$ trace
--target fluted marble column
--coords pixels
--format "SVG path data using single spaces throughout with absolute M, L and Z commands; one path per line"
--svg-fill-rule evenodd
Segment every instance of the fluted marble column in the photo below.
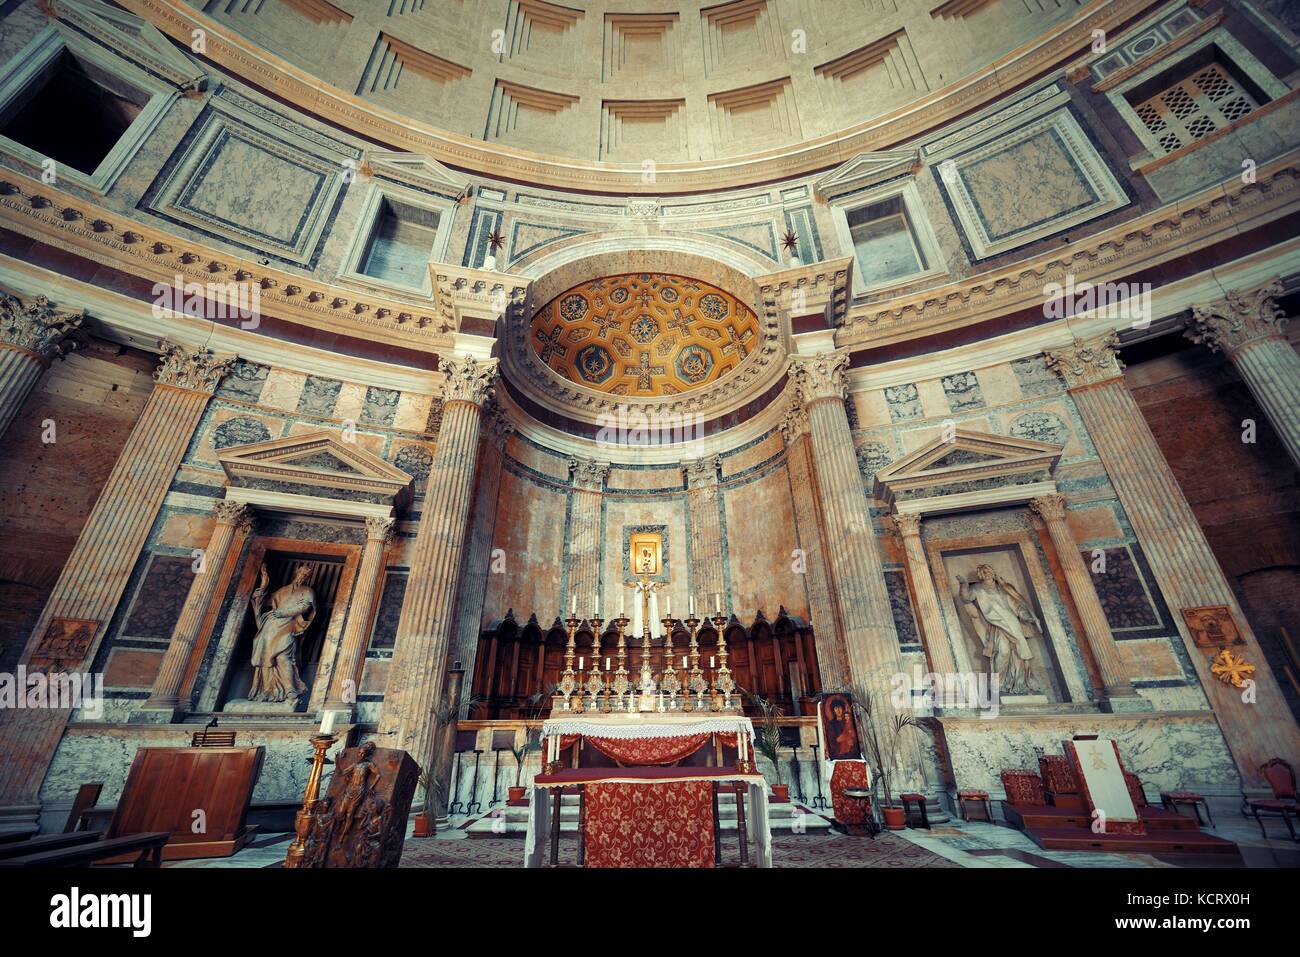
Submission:
M 1081 620 L 1085 638 L 1098 666 L 1103 684 L 1104 706 L 1112 712 L 1150 711 L 1151 705 L 1133 687 L 1117 648 L 1114 637 L 1087 567 L 1082 560 L 1077 544 L 1066 520 L 1066 501 L 1060 493 L 1038 496 L 1030 501 L 1030 508 L 1043 519 L 1064 574 L 1072 598 Z
M 815 472 L 822 509 L 827 557 L 850 675 L 855 686 L 872 694 L 877 734 L 889 735 L 891 679 L 904 668 L 871 518 L 844 405 L 847 394 L 844 374 L 848 364 L 847 351 L 810 357 L 791 357 L 789 371 L 799 402 L 807 412 Z M 914 742 L 904 739 L 902 777 L 914 787 L 920 784 Z
M 474 506 L 469 530 L 458 600 L 456 635 L 452 660 L 461 662 L 465 673 L 474 674 L 480 635 L 485 618 L 501 617 L 504 613 L 488 614 L 484 607 L 490 574 L 507 570 L 494 564 L 493 544 L 497 515 L 498 497 L 504 462 L 505 440 L 514 428 L 494 400 L 488 403 L 484 411 Z M 468 718 L 469 694 L 458 697 L 461 718 Z
M 1300 468 L 1300 357 L 1283 333 L 1287 318 L 1275 302 L 1284 292 L 1281 282 L 1275 281 L 1259 289 L 1230 291 L 1223 299 L 1209 305 L 1194 308 L 1191 326 L 1185 334 L 1194 341 L 1225 352 L 1278 434 L 1293 462 Z
M 85 313 L 57 313 L 43 295 L 25 301 L 13 295 L 0 294 L 0 438 L 4 435 L 45 370 L 53 360 L 75 346 L 77 341 L 69 336 L 80 328 Z
M 713 608 L 713 595 L 722 594 L 726 606 L 725 582 L 718 478 L 721 458 L 715 455 L 682 463 L 687 490 L 690 521 L 689 547 L 694 595 L 699 609 Z
M 905 559 L 924 639 L 931 670 L 937 674 L 957 674 L 957 668 L 941 611 L 937 594 L 920 535 L 922 516 L 915 513 L 897 513 L 893 518 L 904 548 Z
M 348 609 L 348 615 L 324 710 L 354 712 L 357 688 L 360 682 L 366 642 L 369 637 L 373 606 L 384 573 L 386 552 L 395 526 L 395 518 L 372 516 L 365 519 L 367 536 Z
M 600 544 L 602 531 L 601 512 L 602 489 L 610 467 L 609 462 L 599 462 L 573 457 L 568 461 L 573 483 L 569 536 L 567 550 L 570 567 L 569 592 L 576 597 L 579 617 L 591 618 L 600 602 Z M 569 608 L 568 596 L 565 596 L 564 608 Z
M 24 651 L 22 662 L 26 663 L 39 648 L 54 618 L 96 621 L 96 631 L 82 661 L 70 669 L 85 668 L 93 661 L 103 634 L 122 593 L 208 400 L 234 361 L 234 357 L 219 357 L 206 350 L 196 351 L 168 343 L 155 377 L 156 383 L 102 490 L 60 575 Z M 0 803 L 35 799 L 70 712 L 52 709 L 11 711 L 0 710 L 0 721 L 5 721 L 0 746 Z
M 472 497 L 483 403 L 492 395 L 498 362 L 467 357 L 444 360 L 443 416 L 416 537 L 411 549 L 410 570 L 399 622 L 379 730 L 385 746 L 405 749 L 423 768 L 430 767 L 435 708 L 443 692 L 463 554 L 463 545 Z
M 200 569 L 193 579 L 183 607 L 153 685 L 150 696 L 142 710 L 132 715 L 132 721 L 153 721 L 168 723 L 175 718 L 179 703 L 179 691 L 208 608 L 215 593 L 236 534 L 251 525 L 254 512 L 247 504 L 223 499 L 214 504 L 215 524 L 208 543 L 203 552 Z
M 1062 376 L 1162 590 L 1245 785 L 1257 788 L 1263 783 L 1257 768 L 1275 755 L 1300 755 L 1300 736 L 1271 669 L 1197 521 L 1142 414 L 1124 383 L 1116 336 L 1111 335 L 1047 352 L 1048 364 Z M 1247 643 L 1243 654 L 1256 668 L 1256 704 L 1243 703 L 1240 692 L 1211 675 L 1210 656 L 1191 640 L 1179 609 L 1226 604 Z

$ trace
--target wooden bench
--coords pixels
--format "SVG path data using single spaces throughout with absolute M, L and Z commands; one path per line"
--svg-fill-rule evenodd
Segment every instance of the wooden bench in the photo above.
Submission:
M 171 836 L 169 832 L 149 832 L 96 841 L 0 860 L 0 868 L 86 867 L 104 859 L 134 854 L 136 858 L 131 862 L 134 867 L 161 867 L 162 851 Z M 73 835 L 57 835 L 62 838 Z
M 77 831 L 37 836 L 21 842 L 6 843 L 0 846 L 0 861 L 50 851 L 96 842 L 103 837 L 103 831 Z

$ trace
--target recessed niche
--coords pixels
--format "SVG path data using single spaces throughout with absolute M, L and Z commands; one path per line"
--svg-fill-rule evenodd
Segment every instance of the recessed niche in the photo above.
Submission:
M 385 196 L 380 201 L 378 210 L 358 264 L 358 272 L 369 277 L 411 287 L 422 287 L 428 274 L 428 264 L 437 245 L 440 215 L 437 211 L 419 208 Z
M 151 99 L 151 93 L 140 89 L 74 54 L 65 48 L 51 59 L 32 82 L 8 104 L 0 115 L 0 134 L 44 156 L 87 175 L 92 175 L 109 155 Z

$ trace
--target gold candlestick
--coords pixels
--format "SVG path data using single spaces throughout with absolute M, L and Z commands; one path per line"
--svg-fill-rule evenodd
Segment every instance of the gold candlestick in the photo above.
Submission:
M 726 666 L 727 656 L 724 631 L 728 618 L 724 615 L 718 614 L 710 618 L 716 629 L 718 643 L 717 650 L 717 664 L 715 668 L 711 668 L 710 682 L 711 700 L 711 710 L 718 711 L 724 710 L 724 699 L 720 683 L 723 678 L 730 682 L 730 673 Z
M 314 749 L 311 768 L 304 794 L 303 803 L 295 817 L 295 838 L 288 849 L 286 857 L 282 867 L 287 868 L 297 868 L 301 866 L 306 850 L 307 839 L 310 834 L 320 807 L 319 794 L 320 783 L 328 749 L 336 742 L 337 736 L 332 734 L 326 735 L 317 733 L 310 739 Z
M 592 666 L 589 671 L 586 688 L 590 701 L 588 708 L 593 711 L 598 710 L 598 696 L 603 687 L 603 683 L 601 675 L 601 647 L 600 642 L 603 619 L 595 617 L 590 620 L 593 630 L 593 644 L 592 649 L 593 659 Z
M 692 614 L 685 622 L 690 629 L 689 649 L 690 667 L 689 676 L 687 682 L 687 710 L 703 709 L 703 693 L 707 686 L 700 667 L 700 650 L 698 642 L 698 629 L 702 621 Z M 696 695 L 696 702 L 694 706 L 689 705 L 691 691 Z
M 565 621 L 569 629 L 568 637 L 564 657 L 564 667 L 558 689 L 560 693 L 556 698 L 561 710 L 568 710 L 572 704 L 571 698 L 573 694 L 577 683 L 573 665 L 576 651 L 576 632 L 580 619 L 575 615 L 570 615 Z
M 630 703 L 624 701 L 629 689 L 629 679 L 626 667 L 627 653 L 625 633 L 629 620 L 623 613 L 620 617 L 614 620 L 617 627 L 618 637 L 616 648 L 616 654 L 618 666 L 614 678 L 612 687 L 618 701 L 617 710 L 623 710 L 626 704 L 630 709 Z

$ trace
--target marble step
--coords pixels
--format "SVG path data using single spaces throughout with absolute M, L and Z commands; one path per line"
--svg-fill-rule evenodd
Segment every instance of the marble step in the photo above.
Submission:
M 459 814 L 451 819 L 452 828 L 463 828 L 468 835 L 499 836 L 506 834 L 524 834 L 527 830 L 528 808 L 499 806 L 489 809 L 483 816 L 467 817 Z M 793 802 L 769 805 L 769 822 L 772 833 L 806 833 L 828 831 L 831 826 L 829 820 L 806 806 Z M 565 797 L 561 812 L 561 833 L 574 833 L 578 830 L 579 811 L 576 797 Z M 723 834 L 736 832 L 736 811 L 734 803 L 723 800 L 719 806 L 719 819 Z M 474 821 L 466 828 L 465 821 Z

